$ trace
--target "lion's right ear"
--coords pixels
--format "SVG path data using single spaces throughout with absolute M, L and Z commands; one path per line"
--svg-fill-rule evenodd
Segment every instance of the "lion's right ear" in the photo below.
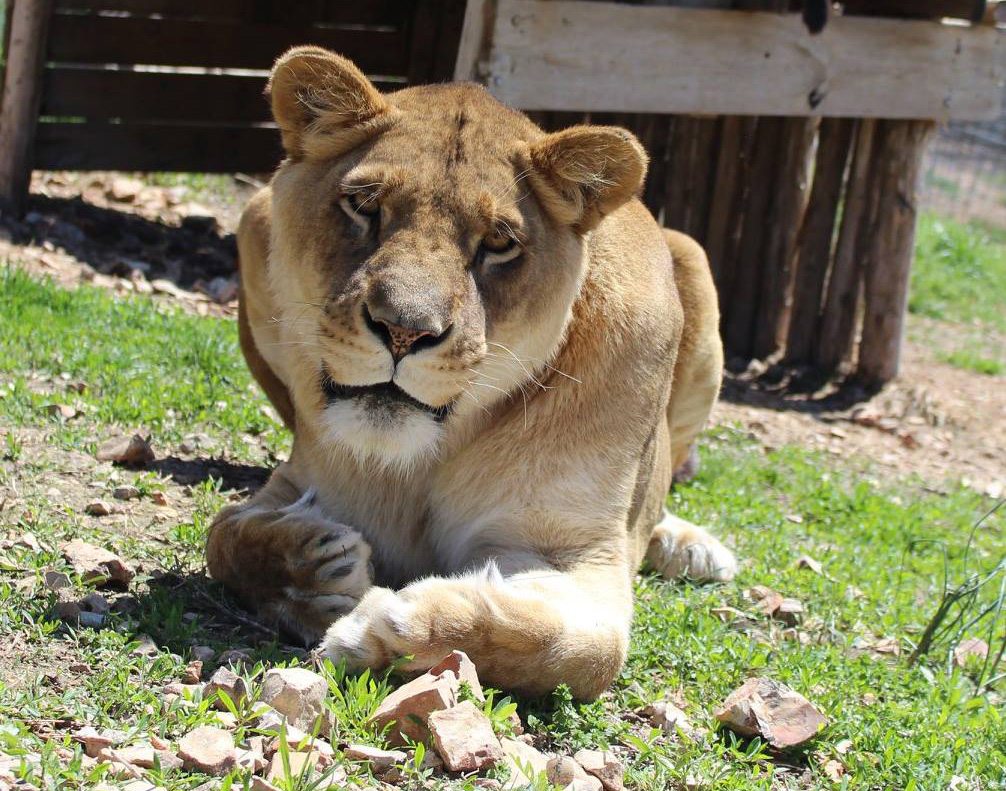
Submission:
M 322 48 L 313 46 L 301 46 L 290 49 L 275 62 L 266 90 L 271 102 L 273 116 L 280 129 L 285 150 L 292 159 L 308 156 L 336 156 L 347 151 L 382 130 L 393 119 L 394 109 L 368 79 L 350 60 Z

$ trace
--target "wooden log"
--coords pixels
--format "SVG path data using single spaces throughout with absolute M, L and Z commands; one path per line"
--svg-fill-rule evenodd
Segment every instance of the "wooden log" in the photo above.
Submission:
M 870 177 L 873 158 L 873 145 L 876 121 L 872 119 L 863 119 L 856 122 L 855 141 L 842 210 L 842 218 L 820 322 L 820 333 L 813 352 L 815 366 L 825 373 L 835 373 L 841 364 L 851 356 L 855 338 L 857 304 L 859 296 L 861 279 L 861 261 L 872 218 L 874 199 Z
M 669 146 L 673 116 L 661 114 L 640 115 L 640 125 L 637 131 L 639 138 L 650 157 L 649 166 L 643 192 L 643 200 L 659 222 L 663 222 L 663 209 L 665 201 L 666 181 L 666 173 L 668 168 Z
M 716 145 L 719 128 L 718 119 L 712 118 L 681 116 L 676 119 L 665 179 L 666 185 L 664 222 L 666 226 L 685 233 L 704 243 L 709 217 L 709 208 L 712 195 L 713 178 L 716 162 L 713 154 Z
M 796 248 L 796 241 L 806 207 L 809 188 L 811 153 L 819 120 L 811 118 L 786 118 L 783 123 L 775 174 L 771 184 L 772 202 L 766 220 L 767 235 L 762 258 L 762 271 L 758 309 L 754 325 L 752 355 L 757 359 L 766 359 L 783 347 L 792 301 L 793 264 Z
M 980 21 L 985 13 L 986 0 L 843 0 L 843 14 L 851 16 L 866 16 L 929 19 L 938 19 L 944 17 L 964 19 L 974 22 Z
M 710 205 L 709 217 L 705 234 L 705 245 L 716 285 L 722 298 L 733 273 L 726 263 L 729 228 L 732 220 L 739 174 L 744 164 L 742 156 L 742 118 L 735 116 L 723 118 L 715 169 Z
M 786 343 L 785 362 L 793 364 L 808 363 L 820 333 L 819 324 L 825 285 L 831 259 L 834 235 L 855 124 L 854 119 L 823 119 L 820 126 L 811 192 L 798 237 L 795 263 L 796 269 L 792 298 L 793 302 Z
M 761 277 L 764 261 L 764 246 L 768 231 L 769 213 L 772 201 L 773 183 L 785 119 L 776 117 L 760 117 L 757 123 L 757 135 L 742 205 L 738 209 L 743 215 L 737 250 L 733 283 L 725 298 L 727 308 L 724 319 L 724 343 L 729 355 L 745 359 L 752 359 L 754 350 L 753 335 L 756 316 L 760 308 L 759 302 Z
M 13 7 L 3 91 L 3 101 L 0 110 L 0 206 L 16 215 L 23 213 L 29 189 L 32 164 L 32 149 L 41 94 L 41 77 L 46 47 L 46 36 L 52 0 L 17 0 Z
M 907 303 L 917 215 L 917 192 L 920 169 L 926 143 L 934 127 L 931 121 L 878 121 L 875 162 L 877 170 L 874 176 L 879 183 L 876 217 L 870 232 L 870 245 L 865 269 L 863 322 L 856 373 L 856 379 L 872 389 L 894 379 L 899 369 L 900 353 Z

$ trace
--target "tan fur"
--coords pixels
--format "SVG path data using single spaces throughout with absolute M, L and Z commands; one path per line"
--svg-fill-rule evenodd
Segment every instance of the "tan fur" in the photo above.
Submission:
M 289 154 L 271 183 L 251 201 L 239 229 L 242 282 L 242 347 L 253 373 L 295 434 L 291 457 L 249 502 L 223 510 L 211 528 L 207 551 L 209 570 L 262 613 L 309 641 L 324 635 L 322 652 L 353 665 L 378 667 L 407 654 L 412 668 L 428 667 L 453 647 L 470 653 L 488 684 L 537 694 L 566 682 L 579 697 L 596 696 L 614 679 L 625 657 L 632 611 L 631 579 L 642 560 L 671 575 L 726 580 L 734 573 L 733 556 L 707 532 L 665 514 L 663 507 L 675 461 L 686 455 L 717 396 L 722 360 L 713 287 L 702 250 L 686 236 L 663 232 L 636 198 L 645 170 L 645 154 L 629 132 L 608 127 L 576 127 L 550 136 L 473 84 L 417 87 L 382 96 L 344 58 L 303 47 L 279 59 L 271 80 L 273 105 Z M 510 234 L 521 243 L 512 261 L 477 252 L 482 238 L 501 248 Z M 378 387 L 393 378 L 395 397 Z

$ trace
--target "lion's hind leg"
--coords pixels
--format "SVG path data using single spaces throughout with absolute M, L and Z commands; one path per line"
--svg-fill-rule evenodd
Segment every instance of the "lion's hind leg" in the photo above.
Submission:
M 663 517 L 653 530 L 646 556 L 646 563 L 668 579 L 686 579 L 697 582 L 724 582 L 733 579 L 737 572 L 737 562 L 732 552 L 714 536 L 706 530 L 671 514 L 665 509 Z

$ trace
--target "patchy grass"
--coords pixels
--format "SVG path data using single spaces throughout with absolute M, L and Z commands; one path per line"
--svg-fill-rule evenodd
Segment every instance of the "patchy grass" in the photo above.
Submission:
M 956 367 L 985 375 L 995 376 L 1002 375 L 1006 370 L 1006 366 L 1000 361 L 988 358 L 967 349 L 960 349 L 940 356 L 942 360 Z
M 683 517 L 712 526 L 734 546 L 744 564 L 737 582 L 721 587 L 674 585 L 652 575 L 640 575 L 630 658 L 612 691 L 594 703 L 576 704 L 562 688 L 544 700 L 518 700 L 520 715 L 541 746 L 557 751 L 610 744 L 621 752 L 630 789 L 947 788 L 957 776 L 971 788 L 993 787 L 1006 773 L 1001 681 L 976 698 L 972 676 L 947 661 L 948 644 L 912 667 L 906 662 L 949 581 L 995 565 L 1006 553 L 1002 514 L 988 519 L 967 548 L 969 529 L 989 503 L 961 487 L 942 495 L 925 493 L 912 481 L 884 481 L 834 468 L 834 462 L 790 446 L 768 453 L 738 432 L 722 429 L 708 433 L 699 478 L 670 495 L 670 504 Z M 202 549 L 209 520 L 231 497 L 214 477 L 184 488 L 169 480 L 101 467 L 87 475 L 129 481 L 149 495 L 164 490 L 178 509 L 174 517 L 140 523 L 132 514 L 117 522 L 87 517 L 69 498 L 54 498 L 50 487 L 66 485 L 58 463 L 72 452 L 93 453 L 93 439 L 113 426 L 147 425 L 162 448 L 193 432 L 211 432 L 229 456 L 249 455 L 246 433 L 258 432 L 278 453 L 287 442 L 267 415 L 239 356 L 234 323 L 165 312 L 144 298 L 122 299 L 87 288 L 70 293 L 9 270 L 0 275 L 0 431 L 0 502 L 0 538 L 32 531 L 43 549 L 0 548 L 0 753 L 41 755 L 20 771 L 41 788 L 93 787 L 103 770 L 86 768 L 67 733 L 76 723 L 122 728 L 139 741 L 153 734 L 173 742 L 197 724 L 216 722 L 221 715 L 197 694 L 165 705 L 161 686 L 180 677 L 193 645 L 248 648 L 244 674 L 251 680 L 279 662 L 306 662 L 306 658 L 229 616 L 235 605 L 203 575 Z M 830 717 L 830 726 L 805 750 L 778 756 L 758 739 L 744 740 L 719 727 L 710 712 L 728 693 L 752 675 L 771 676 L 808 696 Z M 41 583 L 44 570 L 70 571 L 55 548 L 72 536 L 111 546 L 143 569 L 103 629 L 69 628 L 52 618 L 53 597 Z M 366 720 L 396 678 L 348 675 L 327 665 L 335 744 L 362 739 L 381 743 Z M 799 628 L 787 628 L 759 613 L 743 592 L 759 583 L 801 600 L 807 612 Z M 694 736 L 655 731 L 638 712 L 666 694 L 674 694 L 700 732 Z M 405 788 L 475 788 L 474 781 L 433 777 L 413 759 L 402 768 Z M 67 422 L 48 416 L 44 405 L 69 396 L 64 383 L 82 380 L 89 386 L 71 399 L 82 415 Z M 194 788 L 210 778 L 165 769 L 152 777 L 169 791 Z M 253 699 L 233 710 L 238 734 L 252 733 Z M 356 783 L 370 782 L 366 770 L 336 755 Z M 822 770 L 826 759 L 838 760 L 844 775 L 834 782 Z M 822 562 L 821 575 L 796 564 L 802 554 Z M 135 651 L 144 633 L 159 647 L 151 656 Z M 496 726 L 505 730 L 505 701 L 497 700 Z M 1004 640 L 1001 621 L 982 637 Z M 247 787 L 247 777 L 236 771 L 232 788 Z M 44 454 L 30 438 L 44 435 Z M 78 594 L 88 587 L 73 579 Z
M 927 214 L 920 218 L 916 242 L 916 255 L 912 274 L 909 310 L 914 313 L 934 318 L 963 323 L 981 323 L 999 332 L 1006 332 L 1006 233 L 983 227 L 977 224 L 965 224 Z

